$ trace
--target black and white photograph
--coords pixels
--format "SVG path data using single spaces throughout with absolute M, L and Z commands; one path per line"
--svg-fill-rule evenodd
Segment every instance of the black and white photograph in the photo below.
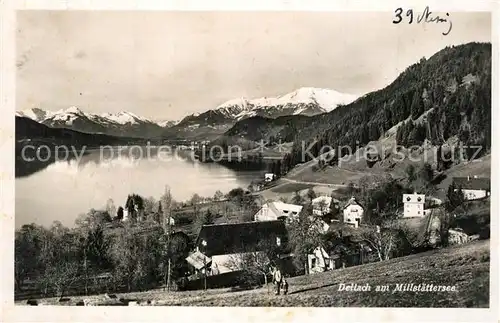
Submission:
M 491 224 L 492 96 L 492 63 L 495 49 L 492 11 L 439 10 L 422 2 L 380 11 L 321 11 L 25 10 L 15 11 L 15 84 L 14 187 L 13 300 L 15 306 L 84 306 L 414 308 L 491 308 L 490 257 L 495 249 Z

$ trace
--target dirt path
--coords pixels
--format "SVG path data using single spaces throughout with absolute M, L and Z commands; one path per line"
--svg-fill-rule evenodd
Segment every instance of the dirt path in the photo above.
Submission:
M 333 184 L 317 182 L 313 182 L 296 180 L 291 179 L 287 178 L 281 178 L 279 179 L 285 182 L 303 184 L 317 186 L 325 186 L 333 188 L 339 188 L 346 187 L 349 185 L 341 184 Z M 282 185 L 286 183 L 282 183 L 278 185 L 275 187 Z

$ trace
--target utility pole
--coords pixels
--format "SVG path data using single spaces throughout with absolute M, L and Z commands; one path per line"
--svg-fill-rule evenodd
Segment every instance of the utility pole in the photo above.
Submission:
M 171 220 L 170 222 L 171 214 L 172 199 L 170 189 L 166 186 L 164 198 L 162 198 L 164 206 L 163 213 L 163 219 L 164 223 L 163 224 L 165 233 L 167 236 L 167 256 L 168 260 L 166 276 L 166 287 L 168 292 L 170 290 L 171 278 Z
M 87 260 L 87 248 L 88 242 L 87 244 L 87 239 L 85 239 L 85 244 L 83 250 L 84 248 L 84 263 L 85 281 L 85 295 L 88 295 L 88 277 Z
M 204 289 L 206 292 L 207 288 L 207 282 L 206 280 L 207 276 L 206 259 L 206 251 L 207 241 L 203 239 L 202 244 L 204 248 L 203 253 L 204 271 Z

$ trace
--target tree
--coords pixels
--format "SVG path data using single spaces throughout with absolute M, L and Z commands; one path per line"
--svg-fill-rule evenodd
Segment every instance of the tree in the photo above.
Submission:
M 335 200 L 332 195 L 332 200 L 330 204 L 330 211 L 329 209 L 330 217 L 331 219 L 342 220 L 342 217 L 339 206 L 335 201 Z
M 214 201 L 220 201 L 224 198 L 224 194 L 219 190 L 217 190 L 214 194 Z
M 46 269 L 43 275 L 39 281 L 46 286 L 52 286 L 55 290 L 59 299 L 62 299 L 64 295 L 64 292 L 74 284 L 78 277 L 80 265 L 75 261 L 61 260 L 51 264 L 48 264 Z
M 170 240 L 172 229 L 171 223 L 172 205 L 172 201 L 173 201 L 170 189 L 170 187 L 166 184 L 164 193 L 161 198 L 161 205 L 163 212 L 163 232 L 167 239 L 166 245 L 168 249 L 170 245 Z M 167 278 L 166 285 L 168 291 L 170 287 L 171 263 L 171 256 L 169 252 L 167 255 L 168 259 L 168 263 L 165 269 L 166 269 L 165 274 Z
M 144 212 L 146 215 L 147 216 L 156 212 L 157 211 L 158 203 L 155 199 L 155 198 L 151 196 L 151 197 L 144 199 Z
M 317 205 L 321 215 L 323 216 L 324 215 L 328 212 L 327 204 L 325 200 L 323 199 L 318 202 L 318 205 Z
M 116 207 L 114 203 L 113 199 L 108 199 L 106 206 L 106 211 L 110 217 L 111 218 L 115 217 L 117 212 Z
M 230 190 L 227 195 L 228 199 L 233 201 L 239 204 L 241 204 L 241 203 L 245 196 L 245 193 L 243 189 L 241 188 L 237 188 Z
M 291 201 L 293 204 L 300 205 L 304 203 L 304 199 L 303 198 L 298 191 L 295 191 Z
M 188 256 L 191 249 L 191 241 L 187 235 L 183 233 L 177 233 L 172 235 L 170 242 L 169 251 L 171 262 L 172 279 L 177 279 L 185 276 L 187 270 L 187 266 L 186 257 Z
M 310 188 L 307 192 L 307 196 L 309 199 L 311 203 L 313 199 L 316 198 L 316 194 L 313 189 L 314 188 Z
M 313 217 L 312 206 L 310 205 L 305 205 L 297 218 L 291 221 L 288 228 L 289 238 L 293 252 L 295 255 L 294 261 L 298 268 L 305 268 L 307 261 L 307 255 L 321 243 L 322 239 L 322 228 L 319 221 Z
M 415 168 L 413 164 L 409 164 L 406 169 L 406 173 L 408 178 L 408 182 L 413 182 L 416 178 L 416 172 Z
M 367 242 L 373 250 L 375 250 L 380 261 L 389 260 L 392 254 L 398 247 L 399 240 L 399 236 L 395 229 L 390 228 L 386 228 L 382 229 L 378 226 L 375 228 L 363 228 L 361 232 L 361 236 L 363 240 Z
M 258 251 L 241 254 L 231 255 L 229 262 L 229 267 L 234 270 L 241 270 L 245 273 L 242 276 L 246 285 L 251 285 L 255 284 L 256 277 L 264 276 L 264 284 L 267 286 L 269 294 L 269 288 L 267 276 L 270 272 L 270 261 L 268 257 L 265 252 L 256 252 Z
M 287 197 L 286 196 L 282 196 L 278 199 L 282 202 L 285 203 L 289 203 L 289 201 Z
M 111 244 L 109 238 L 105 236 L 104 231 L 102 227 L 97 227 L 88 231 L 86 234 L 84 233 L 80 242 L 84 242 L 81 246 L 84 250 L 86 259 L 88 259 L 91 265 L 100 270 L 105 269 L 109 269 L 110 265 L 110 262 L 108 254 L 109 248 Z
M 461 205 L 465 202 L 465 198 L 461 187 L 456 187 L 454 183 L 452 183 L 448 188 L 447 195 L 447 199 L 445 203 L 445 207 L 448 212 L 451 212 Z
M 191 197 L 190 201 L 193 206 L 198 204 L 202 202 L 202 200 L 201 196 L 200 196 L 196 193 Z
M 15 258 L 14 256 L 15 264 L 15 286 L 18 291 L 22 289 L 24 280 L 28 277 L 38 275 L 43 269 L 44 264 L 42 260 L 42 248 L 45 241 L 46 229 L 43 228 L 34 224 L 27 225 L 23 225 L 20 230 L 16 230 L 15 237 Z
M 215 220 L 215 216 L 211 211 L 210 209 L 207 209 L 205 213 L 202 214 L 197 216 L 194 222 L 194 228 L 195 232 L 199 232 L 199 231 L 203 225 L 208 225 L 213 224 Z
M 100 271 L 110 269 L 111 267 L 111 262 L 108 255 L 110 243 L 110 241 L 104 234 L 103 228 L 100 226 L 97 227 L 81 228 L 78 241 L 79 257 L 83 265 L 83 269 L 85 284 L 85 293 L 88 294 L 88 282 L 89 272 L 94 274 Z
M 43 260 L 44 264 L 44 269 L 43 274 L 40 278 L 39 282 L 43 287 L 46 293 L 50 286 L 57 294 L 61 299 L 64 293 L 77 279 L 81 273 L 81 267 L 79 259 L 79 253 L 77 239 L 79 238 L 67 228 L 56 220 L 45 235 Z
M 102 211 L 91 209 L 88 213 L 84 214 L 80 214 L 75 221 L 76 227 L 82 229 L 87 230 L 102 226 L 104 226 L 112 221 L 110 214 L 106 211 Z M 58 226 L 59 224 L 55 225 Z
M 144 211 L 144 201 L 143 199 L 140 195 L 134 194 L 128 196 L 125 204 L 125 208 L 128 212 L 128 216 L 132 221 L 136 221 L 141 216 Z
M 449 229 L 451 228 L 452 220 L 451 216 L 449 212 L 445 212 L 442 210 L 436 209 L 436 211 L 434 211 L 439 213 L 433 215 L 439 219 L 439 243 L 442 247 L 446 247 L 448 246 L 449 238 Z
M 279 247 L 267 240 L 268 241 L 261 241 L 257 246 L 257 251 L 250 252 L 233 255 L 229 258 L 228 265 L 232 270 L 241 270 L 245 273 L 242 277 L 244 278 L 244 283 L 248 285 L 254 285 L 260 279 L 258 278 L 263 276 L 265 286 L 266 284 L 269 293 L 268 275 L 270 272 L 271 263 L 276 257 L 280 251 Z
M 428 185 L 429 184 L 432 182 L 434 174 L 434 172 L 431 165 L 428 163 L 424 163 L 422 167 L 419 170 L 419 174 L 418 172 L 419 177 L 423 179 L 424 183 Z
M 113 264 L 114 272 L 113 276 L 117 281 L 117 283 L 125 283 L 129 291 L 133 289 L 140 290 L 153 286 L 161 275 L 160 266 L 162 250 L 161 241 L 162 231 L 155 231 L 139 235 L 124 231 L 121 231 L 115 238 L 111 248 L 110 253 Z
M 124 215 L 124 211 L 123 207 L 119 206 L 118 209 L 116 219 L 120 221 L 123 220 Z
M 164 190 L 164 192 L 160 199 L 159 212 L 161 208 L 162 214 L 161 212 L 163 228 L 165 232 L 170 232 L 170 227 L 169 229 L 171 214 L 172 216 L 172 204 L 173 200 L 170 188 L 167 184 Z

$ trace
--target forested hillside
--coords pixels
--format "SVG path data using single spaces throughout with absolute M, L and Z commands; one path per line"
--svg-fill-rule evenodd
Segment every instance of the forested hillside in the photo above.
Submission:
M 417 63 L 409 67 L 391 84 L 385 88 L 368 94 L 348 105 L 340 107 L 329 113 L 311 118 L 307 126 L 298 128 L 292 151 L 284 160 L 287 170 L 302 161 L 302 146 L 304 141 L 306 147 L 315 142 L 314 148 L 310 150 L 315 157 L 322 146 L 328 145 L 335 147 L 347 145 L 352 148 L 365 145 L 371 141 L 377 140 L 390 129 L 397 125 L 396 144 L 404 146 L 421 145 L 426 139 L 434 145 L 441 145 L 451 138 L 456 136 L 465 145 L 480 145 L 484 147 L 479 156 L 489 153 L 491 141 L 491 43 L 469 43 L 464 45 L 447 47 L 428 59 L 423 58 Z
M 256 141 L 263 140 L 267 142 L 276 142 L 280 140 L 283 142 L 292 142 L 296 134 L 300 129 L 310 123 L 311 117 L 300 115 L 293 115 L 291 116 L 287 116 L 279 117 L 275 119 L 258 116 L 252 117 L 238 122 L 223 135 L 229 137 L 235 136 L 240 137 L 244 137 L 249 140 Z

